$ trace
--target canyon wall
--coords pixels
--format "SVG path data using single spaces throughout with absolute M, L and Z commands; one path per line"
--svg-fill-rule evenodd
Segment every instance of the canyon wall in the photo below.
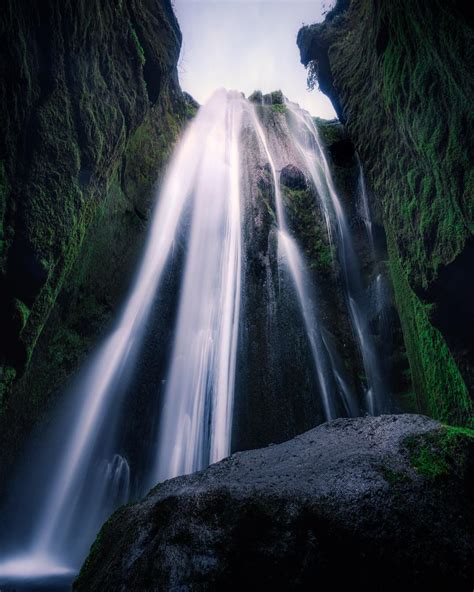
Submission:
M 2 467 L 8 466 L 33 424 L 43 417 L 48 407 L 98 339 L 116 307 L 122 301 L 143 244 L 145 229 L 159 174 L 184 122 L 195 111 L 195 105 L 179 88 L 176 69 L 181 43 L 181 34 L 169 0 L 133 0 L 117 3 L 51 0 L 42 3 L 6 2 L 1 23 L 2 52 L 0 96 L 2 102 L 0 152 L 0 280 L 2 337 L 0 355 L 0 422 Z
M 424 412 L 440 420 L 460 424 L 470 422 L 472 415 L 473 356 L 470 344 L 473 322 L 474 282 L 472 272 L 474 260 L 473 225 L 473 147 L 472 72 L 474 37 L 472 18 L 460 2 L 421 1 L 339 0 L 324 22 L 301 28 L 297 39 L 303 64 L 308 67 L 310 85 L 317 85 L 329 96 L 360 156 L 372 194 L 372 206 L 385 230 L 389 254 L 389 264 L 404 336 L 414 389 L 406 409 Z

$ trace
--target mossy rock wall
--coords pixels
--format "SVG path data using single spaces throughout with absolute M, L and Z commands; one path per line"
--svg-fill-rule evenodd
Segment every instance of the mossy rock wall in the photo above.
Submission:
M 474 88 L 472 71 L 474 39 L 473 23 L 460 2 L 435 0 L 428 2 L 359 0 L 339 1 L 325 22 L 300 29 L 298 40 L 302 62 L 309 67 L 309 76 L 331 99 L 359 153 L 375 198 L 374 209 L 380 210 L 389 242 L 390 267 L 403 328 L 415 390 L 413 397 L 414 406 L 444 421 L 467 423 L 472 416 L 473 363 L 471 341 L 472 337 L 474 289 L 472 270 L 474 262 L 473 231 L 473 111 L 471 98 Z
M 6 471 L 34 425 L 48 417 L 48 408 L 106 329 L 113 311 L 122 303 L 143 245 L 146 227 L 162 169 L 191 108 L 178 87 L 176 68 L 182 36 L 168 0 L 97 3 L 52 1 L 37 3 L 7 3 L 0 21 L 2 43 L 0 96 L 2 100 L 0 150 L 1 278 L 1 307 L 0 464 Z

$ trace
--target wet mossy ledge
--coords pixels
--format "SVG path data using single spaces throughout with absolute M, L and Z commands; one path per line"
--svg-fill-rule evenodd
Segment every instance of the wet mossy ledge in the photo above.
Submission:
M 108 5 L 49 0 L 41 3 L 6 2 L 0 22 L 4 43 L 2 53 L 0 168 L 0 280 L 2 337 L 0 355 L 0 420 L 2 468 L 6 468 L 16 453 L 17 448 L 97 340 L 123 296 L 142 247 L 149 212 L 162 171 L 183 124 L 195 114 L 198 105 L 179 88 L 176 68 L 182 37 L 169 0 L 112 3 Z
M 474 90 L 474 77 L 472 71 L 474 33 L 471 19 L 462 4 L 454 0 L 416 3 L 405 0 L 378 2 L 371 0 L 339 0 L 324 22 L 301 28 L 297 39 L 303 64 L 309 67 L 309 84 L 317 84 L 330 98 L 361 158 L 373 196 L 373 208 L 380 211 L 388 240 L 391 273 L 414 385 L 410 408 L 459 425 L 472 423 L 472 399 L 474 366 L 472 344 L 474 285 L 473 207 L 474 171 L 472 166 L 474 121 L 471 97 Z

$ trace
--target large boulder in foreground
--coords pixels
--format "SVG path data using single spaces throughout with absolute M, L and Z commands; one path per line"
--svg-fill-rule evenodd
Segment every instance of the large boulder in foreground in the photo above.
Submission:
M 318 427 L 286 443 L 235 455 L 201 472 L 168 481 L 156 487 L 142 502 L 118 510 L 102 529 L 73 589 L 83 591 L 220 590 L 239 589 L 315 589 L 320 585 L 390 589 L 472 589 L 473 543 L 472 539 L 474 454 L 473 431 L 447 427 L 420 415 L 401 415 L 372 418 L 340 419 Z

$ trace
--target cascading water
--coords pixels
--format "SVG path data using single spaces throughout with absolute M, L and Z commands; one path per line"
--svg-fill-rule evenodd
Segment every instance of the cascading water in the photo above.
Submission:
M 334 336 L 323 320 L 316 287 L 298 242 L 290 231 L 278 174 L 288 157 L 296 159 L 319 193 L 329 237 L 339 253 L 346 291 L 347 305 L 361 351 L 368 382 L 367 412 L 376 413 L 384 409 L 386 394 L 377 355 L 369 333 L 364 301 L 364 291 L 350 233 L 315 126 L 308 114 L 289 104 L 287 114 L 273 115 L 287 120 L 285 143 L 288 153 L 259 118 L 258 109 L 271 109 L 262 105 L 257 108 L 236 92 L 219 91 L 201 108 L 176 149 L 154 211 L 144 255 L 129 296 L 113 330 L 89 362 L 45 438 L 44 452 L 38 455 L 35 469 L 22 474 L 20 495 L 15 497 L 6 536 L 1 537 L 0 583 L 11 578 L 76 573 L 100 525 L 115 508 L 163 479 L 201 469 L 231 453 L 231 439 L 243 285 L 242 227 L 261 222 L 247 218 L 245 205 L 251 198 L 242 191 L 242 135 L 249 130 L 270 169 L 275 200 L 279 271 L 291 283 L 306 337 L 306 342 L 318 393 L 310 392 L 310 397 L 320 397 L 325 419 L 360 414 L 359 405 L 350 385 Z M 174 256 L 177 243 L 184 242 L 183 267 L 175 300 L 179 301 L 173 333 L 174 337 L 167 371 L 158 378 L 164 385 L 163 402 L 156 386 L 156 439 L 140 442 L 142 454 L 152 449 L 152 460 L 143 472 L 137 471 L 132 458 L 127 456 L 123 436 L 129 402 L 133 395 L 133 371 L 143 356 L 143 348 L 156 348 L 155 357 L 164 357 L 163 345 L 150 338 L 150 325 L 168 272 L 176 267 Z M 383 293 L 381 279 L 374 292 L 376 300 Z M 18 515 L 27 517 L 20 528 Z M 35 486 L 39 480 L 45 484 L 45 488 Z M 268 324 L 276 321 L 270 314 Z M 256 344 L 264 350 L 268 344 Z M 279 368 L 269 369 L 278 375 Z
M 239 178 L 239 144 L 240 120 L 245 102 L 240 94 L 233 92 L 224 107 L 218 102 L 205 108 L 215 121 L 202 148 L 200 171 L 192 190 L 193 210 L 188 259 L 186 265 L 172 360 L 168 378 L 160 430 L 156 465 L 152 473 L 152 484 L 171 477 L 195 471 L 230 454 L 230 442 L 239 313 L 241 261 L 241 232 Z
M 117 504 L 126 501 L 130 471 L 126 459 L 116 456 L 114 427 L 130 373 L 139 351 L 152 305 L 179 233 L 184 211 L 192 209 L 191 238 L 164 414 L 162 443 L 171 460 L 165 468 L 160 461 L 152 469 L 147 485 L 175 474 L 194 470 L 229 454 L 235 355 L 240 292 L 239 277 L 240 232 L 238 183 L 238 116 L 244 100 L 240 94 L 221 91 L 216 93 L 186 132 L 172 160 L 154 215 L 144 256 L 132 290 L 117 325 L 93 359 L 81 380 L 67 413 L 60 419 L 65 445 L 59 442 L 46 460 L 42 476 L 49 484 L 42 503 L 25 492 L 25 499 L 14 503 L 37 508 L 25 539 L 17 542 L 22 551 L 0 562 L 0 578 L 76 572 L 100 525 Z M 101 465 L 103 476 L 99 478 L 97 465 Z M 170 438 L 170 449 L 165 442 Z
M 312 288 L 300 250 L 288 231 L 284 209 L 282 203 L 280 185 L 273 157 L 271 153 L 263 130 L 254 111 L 253 120 L 257 132 L 266 152 L 272 173 L 274 183 L 277 220 L 279 226 L 278 239 L 278 244 L 289 271 L 295 287 L 312 353 L 318 380 L 326 420 L 334 419 L 337 415 L 335 402 L 337 393 L 341 394 L 344 406 L 349 414 L 357 414 L 357 406 L 353 396 L 336 364 L 337 352 L 323 336 L 323 328 L 317 312 L 318 308 L 315 299 L 315 292 Z
M 357 158 L 358 163 L 359 175 L 358 181 L 360 214 L 366 230 L 370 251 L 373 257 L 375 257 L 375 245 L 372 220 L 366 186 L 365 178 L 362 169 L 361 163 L 359 158 Z
M 367 294 L 362 281 L 360 266 L 353 244 L 350 228 L 343 208 L 337 194 L 327 160 L 321 145 L 317 129 L 310 115 L 294 104 L 288 103 L 288 108 L 293 116 L 293 138 L 306 163 L 326 213 L 326 218 L 329 222 L 328 231 L 331 236 L 334 224 L 340 263 L 342 270 L 347 302 L 354 331 L 357 338 L 363 361 L 367 381 L 366 398 L 366 410 L 371 416 L 389 410 L 389 390 L 384 378 L 383 367 L 370 331 L 368 319 Z M 370 214 L 367 206 L 367 222 L 371 224 Z M 370 226 L 369 226 L 371 244 L 374 245 Z M 364 196 L 366 204 L 368 199 Z

